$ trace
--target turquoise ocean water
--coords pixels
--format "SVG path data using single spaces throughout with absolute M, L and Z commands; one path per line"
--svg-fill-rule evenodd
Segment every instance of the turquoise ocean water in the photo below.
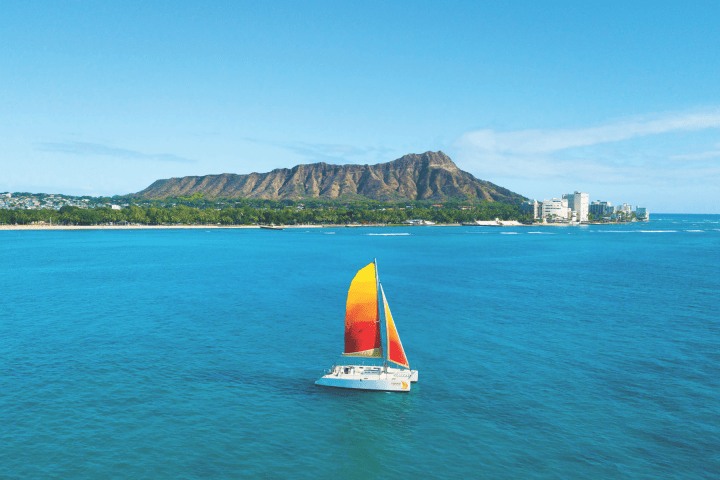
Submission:
M 720 459 L 720 216 L 655 215 L 651 222 L 620 226 L 520 228 L 420 227 L 374 229 L 208 230 L 0 232 L 0 478 L 430 478 L 719 478 Z M 354 273 L 377 257 L 379 273 L 410 362 L 421 374 L 410 394 L 346 391 L 316 387 L 313 382 L 341 356 L 346 292 Z

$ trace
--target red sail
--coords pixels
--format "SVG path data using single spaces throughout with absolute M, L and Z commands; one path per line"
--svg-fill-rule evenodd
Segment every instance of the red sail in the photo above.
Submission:
M 388 360 L 401 366 L 408 368 L 410 368 L 398 333 L 393 320 L 384 292 L 381 286 L 387 329 L 387 338 Z

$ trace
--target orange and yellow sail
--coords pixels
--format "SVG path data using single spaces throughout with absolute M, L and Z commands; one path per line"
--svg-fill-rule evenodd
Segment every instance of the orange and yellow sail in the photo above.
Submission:
M 382 357 L 382 349 L 377 291 L 377 279 L 375 263 L 371 263 L 358 272 L 351 283 L 347 298 L 345 324 L 345 351 L 343 355 L 357 357 Z
M 386 323 L 387 345 L 387 360 L 410 369 L 399 335 L 395 326 L 393 318 L 382 287 L 380 287 L 382 293 Z

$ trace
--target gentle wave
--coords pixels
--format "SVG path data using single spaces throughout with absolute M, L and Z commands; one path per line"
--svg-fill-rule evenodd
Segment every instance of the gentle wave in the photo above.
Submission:
M 370 233 L 365 235 L 372 236 L 407 236 L 412 235 L 409 233 Z
M 509 235 L 516 235 L 520 233 L 516 232 L 500 232 L 500 234 Z
M 703 233 L 706 231 L 702 230 L 684 230 L 687 232 L 692 232 Z

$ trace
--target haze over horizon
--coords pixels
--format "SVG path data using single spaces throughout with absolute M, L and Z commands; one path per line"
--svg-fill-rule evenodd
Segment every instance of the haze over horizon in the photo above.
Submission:
M 578 190 L 589 193 L 591 199 L 645 206 L 652 213 L 720 213 L 720 3 L 701 2 L 685 5 L 657 2 L 608 2 L 578 5 L 570 2 L 497 4 L 412 2 L 342 4 L 333 2 L 250 4 L 235 2 L 196 3 L 192 2 L 60 2 L 43 4 L 7 3 L 0 6 L 0 62 L 3 80 L 0 90 L 0 190 L 107 196 L 138 192 L 158 179 L 196 175 L 262 172 L 313 162 L 373 164 L 394 160 L 410 153 L 444 150 L 462 170 L 538 201 Z

